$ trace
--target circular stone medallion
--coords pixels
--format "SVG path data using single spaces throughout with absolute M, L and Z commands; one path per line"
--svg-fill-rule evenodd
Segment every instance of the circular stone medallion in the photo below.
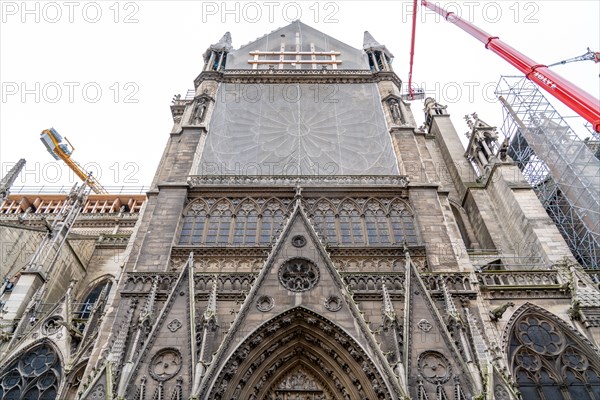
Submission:
M 149 373 L 156 381 L 165 381 L 170 379 L 176 375 L 179 371 L 181 369 L 182 361 L 181 353 L 176 348 L 165 348 L 162 349 L 154 355 L 149 366 Z
M 274 300 L 271 296 L 263 295 L 258 298 L 256 305 L 257 309 L 262 312 L 267 312 L 271 310 L 274 306 Z
M 296 292 L 306 291 L 312 289 L 317 283 L 319 279 L 319 270 L 317 266 L 309 260 L 298 258 L 286 261 L 279 269 L 279 279 L 281 284 L 289 290 Z
M 339 311 L 342 307 L 342 300 L 337 296 L 329 296 L 325 301 L 324 305 L 326 309 L 330 311 L 335 312 Z
M 295 235 L 291 240 L 292 245 L 295 247 L 300 248 L 305 246 L 306 244 L 306 238 L 302 235 Z
M 419 372 L 423 377 L 426 380 L 431 383 L 437 384 L 438 383 L 442 384 L 448 381 L 452 375 L 452 370 L 447 358 L 442 354 L 436 351 L 429 350 L 420 354 L 418 358 L 418 363 L 417 363 Z

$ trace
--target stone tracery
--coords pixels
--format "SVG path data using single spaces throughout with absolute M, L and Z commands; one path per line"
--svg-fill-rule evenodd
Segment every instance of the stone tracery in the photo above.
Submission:
M 59 357 L 52 347 L 47 344 L 41 344 L 22 355 L 8 366 L 0 375 L 0 398 L 8 400 L 24 400 L 29 399 L 50 400 L 54 400 L 58 394 L 59 384 L 62 373 L 61 363 Z
M 508 355 L 516 381 L 524 398 L 531 399 L 571 399 L 594 398 L 600 394 L 600 361 L 595 353 L 556 318 L 538 313 L 534 309 L 528 313 L 526 311 L 519 316 L 512 325 L 512 330 L 509 340 Z
M 256 245 L 270 245 L 282 228 L 285 218 L 291 211 L 294 203 L 288 198 L 277 199 L 253 198 L 196 198 L 186 207 L 179 238 L 179 245 L 207 246 Z M 415 245 L 419 243 L 410 206 L 401 198 L 343 198 L 339 199 L 313 198 L 306 199 L 303 204 L 310 217 L 314 220 L 316 229 L 332 246 L 359 246 L 363 245 L 386 246 L 402 244 Z
M 286 375 L 279 372 L 283 365 L 293 367 L 310 366 L 312 375 L 321 379 L 319 384 L 325 399 L 329 399 L 326 393 L 336 393 L 338 398 L 349 399 L 363 398 L 376 399 L 386 399 L 390 397 L 380 373 L 369 358 L 353 339 L 326 319 L 303 308 L 296 308 L 280 315 L 262 326 L 240 345 L 225 364 L 216 380 L 209 397 L 217 399 L 228 399 L 232 397 L 254 399 L 261 398 L 275 398 L 277 386 Z M 273 397 L 264 397 L 270 392 Z

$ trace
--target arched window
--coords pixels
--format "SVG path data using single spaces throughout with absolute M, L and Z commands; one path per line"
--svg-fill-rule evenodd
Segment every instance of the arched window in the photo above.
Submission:
M 365 215 L 367 234 L 369 244 L 374 245 L 378 244 L 389 245 L 392 241 L 390 237 L 390 227 L 387 214 L 383 207 L 378 201 L 372 199 L 365 205 Z
M 288 204 L 283 200 L 273 198 L 269 199 L 235 199 L 230 198 L 214 199 L 196 199 L 184 210 L 178 245 L 190 246 L 270 245 L 272 239 L 282 227 Z
M 313 219 L 320 233 L 325 236 L 330 243 L 337 243 L 338 241 L 336 225 L 336 219 L 335 212 L 330 202 L 324 199 L 322 199 L 315 204 L 313 211 Z
M 232 214 L 231 203 L 227 200 L 221 200 L 214 206 L 209 215 L 207 223 L 208 224 L 205 243 L 208 244 L 215 244 L 224 245 L 228 244 L 231 227 Z
M 17 359 L 7 368 L 0 375 L 0 399 L 7 400 L 56 400 L 62 371 L 59 357 L 49 344 L 43 344 L 32 349 Z
M 264 205 L 260 221 L 260 244 L 269 244 L 271 240 L 276 234 L 277 230 L 282 227 L 285 211 L 282 205 L 279 201 L 272 199 Z
M 364 246 L 368 245 L 381 246 L 394 246 L 401 245 L 405 242 L 409 245 L 419 245 L 415 229 L 413 216 L 408 205 L 401 198 L 382 199 L 370 198 L 364 199 L 358 198 L 350 199 L 346 198 L 342 200 L 334 199 L 330 201 L 326 199 L 319 199 L 311 208 L 311 216 L 315 223 L 315 227 L 321 235 L 327 237 L 329 244 L 343 246 Z
M 90 317 L 92 311 L 100 296 L 103 292 L 106 293 L 110 290 L 112 283 L 109 281 L 105 281 L 95 286 L 93 290 L 89 293 L 81 304 L 78 313 L 76 314 L 76 318 L 86 320 Z
M 66 399 L 77 399 L 77 393 L 81 384 L 85 370 L 86 364 L 85 362 L 84 364 L 73 372 L 66 378 L 67 380 L 66 385 L 68 389 Z
M 600 399 L 600 381 L 599 377 L 600 365 L 592 351 L 586 351 L 587 346 L 560 324 L 548 317 L 538 314 L 526 314 L 518 319 L 515 323 L 510 337 L 509 350 L 509 356 L 514 374 L 524 399 L 533 400 L 539 399 L 544 400 L 583 400 Z
M 198 200 L 193 202 L 184 214 L 183 223 L 178 244 L 187 245 L 197 245 L 201 244 L 204 238 L 204 234 L 208 207 L 205 202 Z
M 250 200 L 245 200 L 240 206 L 235 215 L 235 226 L 233 236 L 233 245 L 239 245 L 243 244 L 248 245 L 252 245 L 256 243 L 257 226 L 258 218 L 258 211 L 255 203 Z
M 339 219 L 341 239 L 341 244 L 364 244 L 363 223 L 363 219 L 360 212 L 355 203 L 350 200 L 346 200 L 339 206 Z
M 412 213 L 404 202 L 396 198 L 390 205 L 389 209 L 389 213 L 393 236 L 393 240 L 395 244 L 402 244 L 405 242 L 409 245 L 418 245 L 418 240 L 414 223 L 414 218 Z

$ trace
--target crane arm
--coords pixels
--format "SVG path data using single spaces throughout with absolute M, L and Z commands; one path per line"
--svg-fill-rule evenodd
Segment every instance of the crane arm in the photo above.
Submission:
M 413 5 L 412 26 L 411 43 L 410 58 L 410 62 L 408 80 L 408 86 L 409 96 L 411 100 L 414 100 L 414 91 L 412 85 L 413 66 L 414 58 L 415 41 L 416 33 L 417 11 L 417 4 L 418 0 L 414 0 Z
M 548 67 L 565 64 L 572 62 L 585 61 L 589 61 L 587 60 L 593 61 L 596 63 L 600 62 L 600 52 L 595 52 L 591 51 L 589 47 L 587 49 L 587 53 L 584 54 L 580 56 L 575 57 L 558 62 L 548 65 Z
M 70 154 L 73 151 L 67 152 L 60 146 L 59 141 L 55 135 L 55 131 L 47 129 L 42 132 L 42 135 L 46 135 L 53 143 L 54 147 L 51 151 L 55 157 L 57 157 L 64 161 L 67 166 L 83 181 L 86 181 L 92 190 L 97 194 L 109 194 L 96 179 L 91 174 L 86 172 L 78 163 L 71 159 Z
M 600 132 L 600 101 L 577 86 L 550 70 L 545 65 L 539 64 L 502 41 L 496 36 L 491 35 L 455 14 L 444 9 L 426 0 L 422 0 L 421 4 L 437 13 L 483 43 L 485 47 L 501 57 L 522 72 L 530 80 L 551 94 L 585 119 L 591 123 L 596 132 Z

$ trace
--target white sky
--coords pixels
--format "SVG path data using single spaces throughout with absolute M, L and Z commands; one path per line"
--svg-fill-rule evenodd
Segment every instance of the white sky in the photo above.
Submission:
M 19 158 L 27 159 L 26 173 L 14 185 L 69 185 L 77 181 L 62 163 L 51 158 L 39 140 L 39 132 L 52 126 L 75 145 L 74 159 L 85 165 L 100 166 L 96 175 L 104 186 L 138 186 L 150 184 L 172 127 L 170 104 L 174 93 L 185 94 L 202 68 L 202 54 L 210 44 L 218 41 L 225 31 L 231 31 L 235 49 L 299 17 L 303 22 L 356 48 L 362 48 L 363 31 L 367 30 L 395 55 L 394 70 L 407 83 L 410 42 L 412 1 L 379 1 L 217 2 L 148 0 L 138 1 L 1 1 L 0 50 L 0 168 L 2 177 Z M 500 75 L 517 75 L 518 71 L 460 29 L 420 7 L 413 80 L 442 103 L 446 104 L 459 134 L 467 130 L 462 116 L 476 111 L 482 119 L 493 125 L 501 126 L 502 112 L 493 92 Z M 600 2 L 596 1 L 438 1 L 540 63 L 548 64 L 583 54 L 588 46 L 595 51 L 600 50 Z M 553 67 L 556 72 L 600 99 L 600 65 L 588 61 Z M 420 100 L 412 105 L 418 124 L 423 121 L 422 104 Z M 94 103 L 98 86 L 102 93 Z M 564 109 L 558 102 L 551 99 L 554 105 Z

